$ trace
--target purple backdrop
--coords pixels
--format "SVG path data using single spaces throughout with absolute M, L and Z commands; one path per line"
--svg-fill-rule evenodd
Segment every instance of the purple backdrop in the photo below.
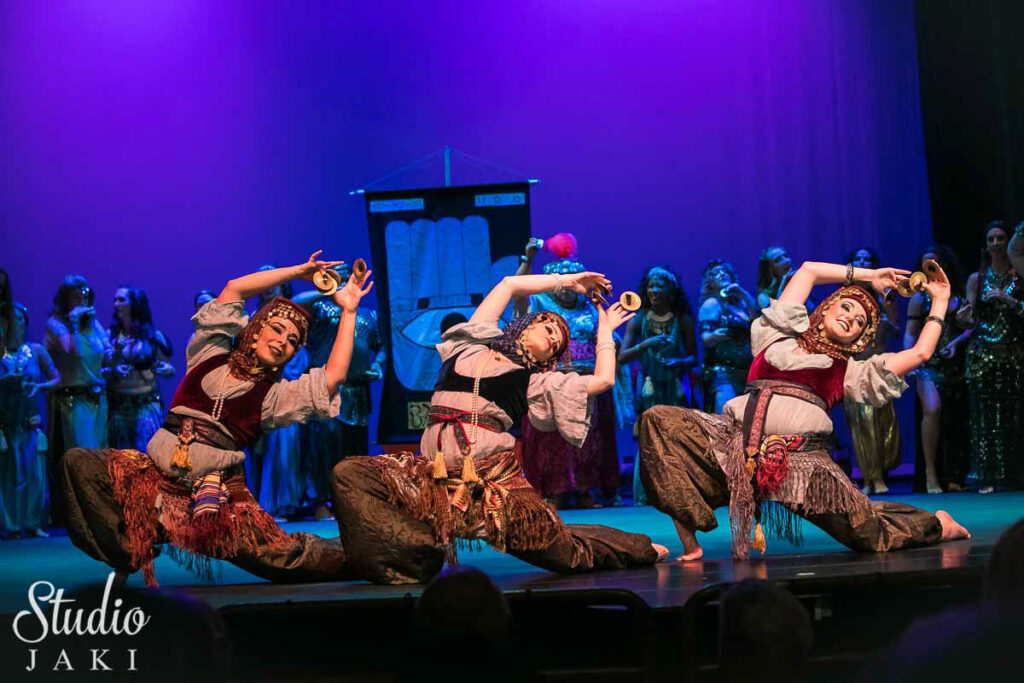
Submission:
M 159 324 L 183 350 L 194 291 L 269 262 L 295 263 L 319 246 L 338 259 L 369 254 L 362 202 L 346 192 L 447 144 L 543 180 L 534 193 L 533 231 L 542 237 L 567 229 L 581 238 L 581 258 L 622 286 L 634 286 L 644 265 L 664 261 L 682 273 L 694 297 L 700 268 L 709 257 L 731 257 L 751 288 L 758 249 L 771 242 L 786 243 L 796 259 L 839 259 L 846 249 L 864 243 L 879 245 L 884 258 L 905 266 L 931 234 L 919 107 L 912 0 L 651 0 L 643 3 L 609 0 L 421 3 L 413 1 L 358 3 L 89 0 L 41 3 L 24 0 L 0 5 L 0 231 L 16 298 L 29 305 L 36 339 L 58 281 L 67 271 L 85 274 L 97 292 L 101 319 L 109 320 L 113 288 L 126 280 L 147 289 Z M 455 167 L 455 182 L 487 180 L 476 168 Z

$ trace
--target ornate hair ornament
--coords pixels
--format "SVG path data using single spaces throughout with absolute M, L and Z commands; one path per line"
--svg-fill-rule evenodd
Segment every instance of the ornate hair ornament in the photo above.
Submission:
M 311 319 L 311 315 L 302 307 L 288 299 L 277 297 L 263 305 L 251 318 L 237 339 L 234 350 L 230 353 L 228 361 L 232 372 L 236 377 L 257 380 L 274 380 L 280 373 L 284 366 L 271 367 L 261 364 L 256 357 L 257 339 L 272 318 L 281 318 L 291 321 L 299 331 L 299 346 L 305 345 Z
M 503 336 L 491 344 L 492 348 L 504 355 L 514 362 L 525 367 L 532 372 L 539 371 L 553 371 L 561 362 L 569 366 L 571 362 L 568 346 L 570 332 L 565 319 L 553 312 L 538 312 L 518 316 L 503 329 Z M 536 326 L 547 323 L 554 323 L 562 334 L 562 343 L 550 359 L 541 362 L 525 347 L 524 338 L 527 332 Z
M 809 329 L 797 338 L 798 345 L 809 353 L 822 353 L 839 360 L 844 360 L 863 351 L 874 339 L 880 316 L 879 303 L 874 295 L 860 286 L 853 285 L 842 287 L 832 294 L 811 313 Z M 841 344 L 834 341 L 829 337 L 824 327 L 824 313 L 841 299 L 851 299 L 857 301 L 864 309 L 867 315 L 867 320 L 858 338 L 849 344 Z
M 564 258 L 546 264 L 543 269 L 544 274 L 550 274 L 565 275 L 581 273 L 587 270 L 580 261 L 570 258 Z

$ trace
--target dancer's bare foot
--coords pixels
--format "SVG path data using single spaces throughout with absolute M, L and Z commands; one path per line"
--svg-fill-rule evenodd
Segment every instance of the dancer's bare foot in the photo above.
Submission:
M 698 544 L 696 548 L 678 556 L 676 561 L 687 562 L 697 560 L 702 558 L 703 554 L 703 548 Z
M 667 547 L 663 545 L 655 543 L 652 543 L 652 548 L 656 551 L 658 556 L 656 561 L 660 562 L 664 561 L 669 555 L 669 551 Z
M 679 537 L 684 549 L 684 554 L 680 555 L 676 560 L 683 561 L 691 561 L 701 558 L 703 554 L 703 550 L 696 538 L 695 531 L 687 527 L 678 521 L 673 520 Z
M 949 513 L 943 510 L 937 510 L 934 515 L 939 519 L 942 529 L 941 540 L 945 541 L 963 539 L 971 537 L 969 531 L 964 527 L 956 522 Z
M 879 479 L 874 482 L 873 486 L 875 494 L 885 494 L 889 492 L 888 487 L 882 479 Z

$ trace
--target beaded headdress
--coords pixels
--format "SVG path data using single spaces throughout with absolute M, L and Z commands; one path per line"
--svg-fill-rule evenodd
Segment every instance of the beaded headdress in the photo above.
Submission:
M 272 317 L 283 318 L 294 323 L 299 333 L 299 346 L 305 345 L 311 319 L 311 315 L 306 309 L 290 300 L 278 297 L 264 304 L 251 318 L 236 341 L 234 349 L 229 356 L 228 362 L 233 374 L 240 378 L 253 379 L 274 379 L 280 373 L 284 366 L 271 367 L 260 364 L 256 356 L 257 339 Z
M 544 274 L 551 274 L 564 275 L 581 273 L 587 270 L 580 261 L 570 258 L 563 258 L 546 264 L 543 269 Z
M 880 316 L 880 308 L 877 300 L 870 292 L 859 286 L 852 285 L 843 287 L 831 295 L 811 313 L 809 328 L 797 340 L 798 345 L 809 353 L 823 353 L 835 359 L 843 360 L 862 352 L 874 339 Z M 867 315 L 865 326 L 858 338 L 849 344 L 843 345 L 830 339 L 824 327 L 824 314 L 829 308 L 843 298 L 852 299 L 861 304 Z

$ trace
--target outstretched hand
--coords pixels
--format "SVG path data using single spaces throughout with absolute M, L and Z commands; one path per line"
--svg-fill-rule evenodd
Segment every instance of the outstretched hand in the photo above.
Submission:
M 611 291 L 611 282 L 602 274 L 588 271 L 579 273 L 560 276 L 563 288 L 570 288 L 581 294 L 586 294 L 591 290 L 596 288 Z
M 900 281 L 910 275 L 910 271 L 902 269 L 890 268 L 883 268 L 874 270 L 869 281 L 872 288 L 879 294 L 884 294 L 887 289 L 896 287 Z
M 301 264 L 296 267 L 296 278 L 311 282 L 314 275 L 319 272 L 323 272 L 327 269 L 344 263 L 344 261 L 329 261 L 317 260 L 321 253 L 322 255 L 322 250 L 316 250 L 305 263 Z
M 345 311 L 351 313 L 355 312 L 361 299 L 369 293 L 373 287 L 373 282 L 369 280 L 373 270 L 367 270 L 362 276 L 358 278 L 353 274 L 345 285 L 337 290 L 333 296 L 335 302 Z
M 949 300 L 951 292 L 950 284 L 948 278 L 942 268 L 937 265 L 931 275 L 924 287 L 925 291 L 929 294 L 933 301 L 940 299 L 945 301 Z
M 623 324 L 631 319 L 635 316 L 635 312 L 628 311 L 619 303 L 617 302 L 609 307 L 598 306 L 599 326 L 602 326 L 613 331 Z

